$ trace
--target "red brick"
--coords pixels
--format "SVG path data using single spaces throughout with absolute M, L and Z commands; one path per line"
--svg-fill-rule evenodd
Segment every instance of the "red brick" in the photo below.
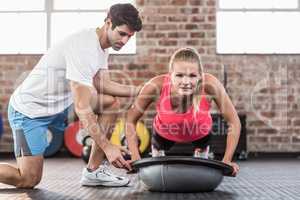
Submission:
M 180 11 L 182 14 L 191 15 L 191 14 L 195 14 L 199 13 L 199 9 L 197 8 L 181 8 Z
M 197 30 L 198 29 L 198 25 L 196 24 L 186 24 L 185 27 L 186 30 Z
M 147 21 L 151 23 L 163 23 L 167 21 L 167 17 L 166 16 L 162 16 L 156 15 L 158 16 L 151 16 L 147 17 Z
M 205 7 L 201 9 L 201 13 L 204 14 L 215 14 L 216 13 L 216 9 L 213 7 L 214 8 L 210 7 L 206 8 Z
M 256 129 L 247 128 L 247 136 L 254 135 L 256 134 Z
M 125 67 L 123 65 L 119 64 L 110 64 L 109 67 L 109 69 L 116 70 L 121 70 Z
M 192 16 L 191 18 L 191 22 L 205 22 L 205 16 L 198 15 L 196 16 Z
M 168 33 L 168 38 L 186 38 L 188 33 L 184 32 L 172 32 Z
M 157 24 L 157 29 L 161 31 L 168 30 L 177 30 L 177 25 L 175 24 L 159 24 L 158 26 Z
M 137 63 L 146 63 L 157 62 L 158 61 L 157 57 L 153 56 L 141 56 L 143 57 L 138 57 L 137 59 Z
M 158 56 L 157 61 L 161 63 L 166 63 L 166 66 L 168 66 L 168 63 L 170 59 L 170 56 L 165 56 L 163 57 L 159 57 Z M 167 68 L 166 67 L 166 69 L 167 69 Z
M 295 97 L 291 95 L 290 94 L 287 98 L 287 101 L 291 102 L 295 100 Z
M 249 122 L 248 120 L 248 126 L 249 126 L 252 127 L 250 126 L 258 127 L 262 127 L 266 126 L 266 123 L 264 121 L 260 120 L 255 120 L 257 121 L 251 121 Z
M 187 22 L 188 18 L 187 16 L 183 15 L 178 15 L 174 16 L 169 16 L 168 19 L 169 22 Z
M 291 118 L 294 117 L 299 117 L 300 115 L 300 111 L 294 110 L 290 111 L 287 112 L 287 117 Z
M 199 48 L 197 49 L 199 54 L 201 54 L 205 53 L 205 49 L 203 48 Z
M 152 33 L 147 33 L 146 36 L 148 38 L 161 38 L 166 37 L 166 34 L 165 33 L 155 32 L 150 32 Z
M 139 64 L 131 63 L 127 65 L 126 68 L 126 69 L 131 70 L 139 69 L 139 70 L 143 69 L 147 69 L 148 67 L 148 65 L 146 64 Z
M 291 141 L 291 137 L 283 136 L 273 136 L 270 138 L 270 142 L 273 143 L 289 143 Z
M 207 6 L 215 6 L 215 1 L 214 0 L 211 0 L 207 1 Z
M 215 22 L 216 20 L 216 16 L 214 15 L 212 16 L 208 16 L 208 22 Z
M 189 0 L 190 5 L 197 6 L 203 5 L 203 0 Z
M 293 136 L 292 138 L 292 142 L 295 143 L 300 143 L 300 136 Z
M 158 6 L 156 7 L 162 6 L 169 5 L 169 1 L 163 0 L 149 0 L 145 1 L 148 3 L 146 4 L 145 2 L 146 5 L 144 6 L 148 5 L 146 6 Z
M 156 25 L 152 24 L 144 24 L 143 27 L 143 31 L 152 31 L 156 30 Z
M 10 88 L 6 88 L 4 91 L 4 94 L 12 94 L 14 90 L 15 89 Z
M 206 38 L 210 38 L 215 39 L 216 37 L 216 33 L 213 31 L 206 31 Z M 247 80 L 250 81 L 252 80 Z
M 215 41 L 213 40 L 202 40 L 201 42 L 201 46 L 215 46 Z
M 285 134 L 289 135 L 294 134 L 292 133 L 296 130 L 294 128 L 290 127 L 280 127 L 280 135 L 284 135 Z
M 290 126 L 292 123 L 290 119 L 285 119 L 281 118 L 280 120 L 272 120 L 272 126 L 281 127 Z
M 176 46 L 177 44 L 177 40 L 160 40 L 159 43 L 159 45 L 166 46 Z
M 214 25 L 216 24 L 203 24 L 199 26 L 202 27 L 203 27 L 204 30 L 214 30 L 216 26 Z
M 208 48 L 206 52 L 209 56 L 210 53 L 211 55 L 215 55 L 216 53 L 216 48 L 214 47 L 212 48 Z M 243 107 L 244 107 L 244 106 L 243 105 Z M 242 107 L 241 106 L 241 108 L 242 108 Z
M 170 4 L 172 5 L 179 6 L 183 6 L 187 4 L 187 0 L 171 0 Z
M 143 46 L 156 46 L 157 44 L 157 42 L 156 41 L 147 39 L 148 40 L 138 40 L 136 44 L 137 44 L 137 51 L 139 51 L 139 48 Z
M 155 49 L 149 49 L 149 53 L 152 54 L 166 54 L 167 52 L 167 51 L 164 47 L 163 49 L 157 48 L 153 48 Z
M 199 40 L 187 40 L 186 43 L 187 46 L 195 46 L 199 45 Z
M 269 111 L 271 112 L 264 112 L 266 111 L 260 113 L 263 117 L 270 118 L 274 118 L 276 115 L 276 113 L 274 112 Z
M 143 6 L 144 4 L 144 0 L 136 0 L 137 7 L 138 6 Z
M 137 78 L 138 77 L 149 79 L 157 75 L 156 74 L 155 72 L 145 71 L 137 71 L 136 74 Z
M 258 127 L 257 132 L 259 135 L 266 134 L 274 134 L 278 133 L 278 130 L 270 128 L 259 128 Z
M 205 32 L 191 32 L 190 35 L 191 38 L 204 38 L 205 36 Z
M 178 8 L 166 7 L 162 7 L 158 8 L 158 13 L 164 15 L 168 15 L 171 14 L 169 15 L 173 14 L 171 15 L 176 14 L 178 13 Z
M 300 119 L 294 119 L 293 122 L 293 126 L 300 126 Z M 299 115 L 299 117 L 300 117 L 300 116 Z
M 250 136 L 249 138 L 249 142 L 254 143 L 265 143 L 269 142 L 269 137 L 265 136 Z

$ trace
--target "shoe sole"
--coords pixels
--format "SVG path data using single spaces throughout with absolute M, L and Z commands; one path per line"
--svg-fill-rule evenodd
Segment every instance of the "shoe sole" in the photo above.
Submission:
M 85 181 L 81 181 L 81 185 L 84 186 L 102 186 L 117 187 L 127 186 L 130 182 L 130 180 L 129 180 L 125 182 L 124 180 L 124 183 L 119 183 L 107 181 L 107 182 L 92 181 L 90 180 L 83 180 Z

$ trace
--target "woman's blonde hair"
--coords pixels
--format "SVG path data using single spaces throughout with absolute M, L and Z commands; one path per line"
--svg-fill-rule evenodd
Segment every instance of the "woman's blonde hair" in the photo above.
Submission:
M 179 61 L 184 61 L 188 62 L 197 63 L 198 65 L 199 73 L 201 77 L 201 80 L 197 83 L 196 90 L 197 91 L 202 91 L 203 87 L 204 77 L 203 67 L 202 65 L 200 56 L 196 49 L 189 47 L 185 47 L 187 48 L 181 48 L 175 51 L 171 57 L 169 64 L 169 72 L 172 72 L 173 70 L 173 66 L 174 62 Z M 193 105 L 195 113 L 199 111 L 199 104 L 201 100 L 201 94 L 196 93 L 196 94 L 193 95 Z

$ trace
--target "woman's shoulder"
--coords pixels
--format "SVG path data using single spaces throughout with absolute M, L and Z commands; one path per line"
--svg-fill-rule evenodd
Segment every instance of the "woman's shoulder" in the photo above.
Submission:
M 159 94 L 161 90 L 161 89 L 163 86 L 165 79 L 168 75 L 169 74 L 160 74 L 162 75 L 158 75 L 154 77 L 145 83 L 147 84 L 144 85 L 144 89 L 145 88 L 147 92 L 145 93 L 155 93 Z
M 222 88 L 222 85 L 218 79 L 213 75 L 209 73 L 204 73 L 204 89 L 206 94 L 210 95 L 214 95 L 221 86 Z
M 217 80 L 218 80 L 215 76 L 209 73 L 204 73 L 204 82 L 209 82 L 207 83 L 213 82 Z
M 147 83 L 152 84 L 159 86 L 162 86 L 165 80 L 166 77 L 167 79 L 168 74 L 160 74 L 162 75 L 158 75 L 149 80 Z

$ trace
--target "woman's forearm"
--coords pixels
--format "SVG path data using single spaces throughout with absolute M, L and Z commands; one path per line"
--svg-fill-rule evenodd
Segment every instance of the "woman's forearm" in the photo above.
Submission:
M 139 147 L 138 143 L 138 139 L 137 134 L 135 129 L 136 125 L 136 123 L 126 123 L 125 127 L 126 131 L 125 132 L 126 138 L 128 145 L 129 150 L 131 153 L 132 160 L 136 160 L 140 159 Z
M 224 156 L 223 161 L 231 161 L 233 157 L 236 147 L 239 141 L 240 132 L 241 128 L 240 127 L 240 123 L 236 123 L 232 124 L 229 124 L 227 136 L 226 148 Z

